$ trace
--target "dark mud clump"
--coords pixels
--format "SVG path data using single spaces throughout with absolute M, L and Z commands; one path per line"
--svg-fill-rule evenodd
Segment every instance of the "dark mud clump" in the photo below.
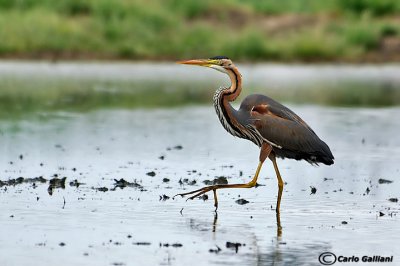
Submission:
M 51 195 L 53 194 L 53 190 L 59 188 L 65 189 L 65 185 L 66 177 L 60 178 L 55 177 L 51 179 L 50 178 L 48 190 L 49 195 Z
M 318 191 L 317 190 L 315 187 L 311 186 L 310 185 L 311 191 L 310 195 L 313 194 L 314 194 Z
M 378 180 L 378 183 L 381 184 L 389 184 L 394 182 L 392 180 L 382 179 L 382 178 Z
M 5 186 L 13 186 L 26 183 L 46 183 L 47 181 L 46 179 L 41 176 L 38 177 L 30 178 L 19 177 L 15 179 L 10 179 L 5 181 L 1 181 L 0 179 L 0 187 Z
M 149 242 L 134 242 L 131 244 L 141 246 L 148 246 L 152 244 Z
M 232 242 L 228 242 L 230 241 L 226 242 L 226 248 L 230 249 L 234 249 L 236 253 L 238 253 L 239 247 L 244 246 L 246 245 L 244 244 Z
M 77 189 L 80 185 L 84 185 L 84 183 L 81 183 L 76 179 L 72 181 L 68 184 L 72 187 L 76 187 Z
M 93 188 L 94 190 L 102 192 L 107 192 L 109 189 L 106 187 L 99 187 L 97 188 Z
M 183 146 L 181 145 L 177 145 L 175 146 L 171 148 L 172 147 L 167 147 L 168 152 L 169 151 L 173 149 L 176 150 L 182 150 L 183 148 Z
M 183 247 L 183 244 L 179 243 L 175 243 L 171 244 L 167 243 L 160 243 L 159 246 L 162 247 L 171 247 L 178 248 Z
M 202 182 L 206 185 L 223 185 L 228 184 L 228 181 L 226 177 L 222 176 L 218 177 L 211 181 L 212 180 L 205 180 Z
M 192 186 L 196 184 L 197 182 L 197 181 L 193 179 L 194 180 L 190 180 L 187 178 L 183 178 L 185 179 L 180 179 L 178 182 L 181 186 L 186 184 L 187 185 Z
M 146 175 L 153 177 L 157 174 L 153 171 L 149 171 L 151 172 L 147 172 Z
M 165 201 L 169 199 L 170 199 L 170 197 L 164 194 L 159 196 L 160 200 L 159 198 L 160 201 Z
M 132 182 L 127 181 L 122 178 L 120 180 L 114 179 L 115 182 L 114 185 L 115 186 L 114 189 L 116 188 L 120 188 L 122 189 L 126 187 L 130 187 L 139 189 L 143 190 L 143 186 L 140 184 L 135 180 Z
M 215 249 L 209 249 L 209 251 L 210 253 L 214 253 L 218 254 L 222 249 L 218 246 L 217 245 Z
M 242 198 L 235 201 L 235 202 L 240 205 L 244 205 L 249 203 L 250 202 L 245 199 Z

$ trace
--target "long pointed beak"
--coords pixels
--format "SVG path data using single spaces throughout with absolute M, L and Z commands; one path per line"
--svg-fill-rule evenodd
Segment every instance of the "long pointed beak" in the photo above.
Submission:
M 203 66 L 207 66 L 211 65 L 210 60 L 204 59 L 194 59 L 196 60 L 191 60 L 179 61 L 176 63 L 181 64 L 194 65 Z

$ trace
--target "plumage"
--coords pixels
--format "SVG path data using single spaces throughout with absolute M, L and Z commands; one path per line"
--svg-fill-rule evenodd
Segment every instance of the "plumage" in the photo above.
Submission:
M 272 161 L 278 182 L 278 194 L 276 208 L 277 215 L 278 237 L 281 231 L 279 212 L 284 183 L 280 174 L 276 161 L 276 157 L 287 158 L 299 160 L 305 160 L 312 164 L 323 163 L 329 165 L 334 163 L 334 158 L 327 144 L 321 140 L 311 128 L 301 118 L 288 108 L 272 99 L 266 96 L 258 94 L 247 96 L 242 102 L 238 110 L 234 109 L 230 103 L 236 100 L 242 90 L 242 76 L 237 68 L 230 59 L 224 56 L 217 56 L 209 59 L 199 59 L 189 60 L 178 62 L 182 64 L 197 65 L 212 68 L 228 75 L 231 81 L 231 86 L 226 88 L 221 88 L 216 91 L 213 98 L 214 105 L 216 113 L 223 127 L 233 136 L 249 140 L 260 147 L 259 164 L 253 178 L 250 182 L 243 184 L 228 184 L 207 186 L 193 191 L 177 194 L 182 196 L 191 195 L 189 199 L 193 199 L 212 190 L 214 193 L 214 207 L 218 208 L 217 189 L 238 188 L 251 188 L 257 185 L 257 180 L 264 161 L 268 158 Z
M 311 163 L 323 163 L 328 165 L 333 164 L 334 157 L 326 143 L 319 138 L 316 134 L 301 118 L 288 108 L 283 105 L 264 95 L 254 94 L 246 97 L 241 104 L 239 110 L 235 113 L 240 123 L 253 125 L 263 138 L 281 147 L 281 148 L 274 147 L 273 150 L 278 157 L 294 159 L 299 160 L 303 159 Z

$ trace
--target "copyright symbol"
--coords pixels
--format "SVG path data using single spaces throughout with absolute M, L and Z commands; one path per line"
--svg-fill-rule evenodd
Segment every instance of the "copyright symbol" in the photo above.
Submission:
M 320 254 L 319 258 L 319 262 L 323 265 L 332 265 L 336 262 L 337 258 L 335 254 L 331 252 L 325 252 L 321 254 Z

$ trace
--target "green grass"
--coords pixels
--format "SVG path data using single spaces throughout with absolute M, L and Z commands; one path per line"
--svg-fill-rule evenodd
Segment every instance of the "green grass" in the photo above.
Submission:
M 255 0 L 188 1 L 172 0 L 24 0 L 13 1 L 0 0 L 0 57 L 23 58 L 57 58 L 141 59 L 163 59 L 174 60 L 180 58 L 205 57 L 223 54 L 239 60 L 312 61 L 362 61 L 373 58 L 379 62 L 380 55 L 388 53 L 380 45 L 385 38 L 400 38 L 400 25 L 397 18 L 400 14 L 400 2 L 395 0 L 284 0 L 280 1 L 272 0 L 261 1 Z M 394 52 L 391 60 L 400 60 L 400 55 Z

